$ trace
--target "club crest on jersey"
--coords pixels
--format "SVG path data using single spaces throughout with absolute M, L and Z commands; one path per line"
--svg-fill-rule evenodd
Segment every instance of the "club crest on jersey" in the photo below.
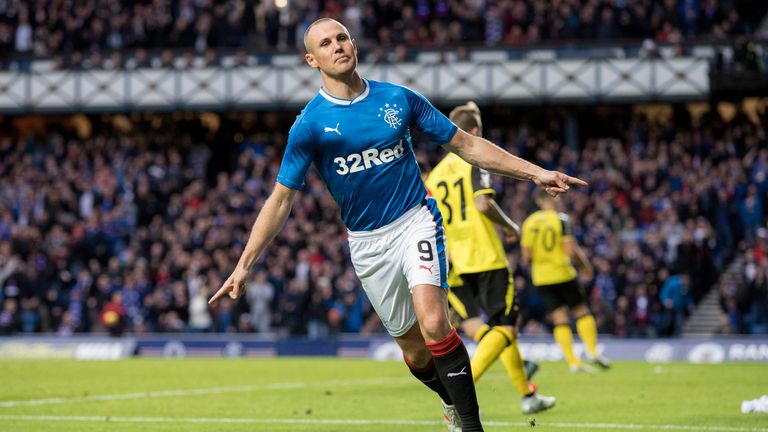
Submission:
M 402 108 L 398 108 L 397 104 L 390 105 L 388 102 L 384 106 L 379 109 L 380 113 L 379 112 L 378 117 L 383 117 L 385 122 L 392 128 L 396 128 L 402 124 L 402 121 L 399 117 L 399 113 L 402 112 Z

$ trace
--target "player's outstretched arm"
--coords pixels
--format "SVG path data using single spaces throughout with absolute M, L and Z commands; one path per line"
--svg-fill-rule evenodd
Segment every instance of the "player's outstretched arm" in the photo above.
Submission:
M 448 150 L 453 152 L 471 164 L 485 169 L 491 172 L 519 179 L 532 181 L 538 186 L 545 188 L 546 192 L 553 196 L 567 191 L 571 185 L 587 186 L 586 181 L 555 171 L 549 171 L 523 159 L 509 153 L 487 140 L 467 133 L 459 129 L 453 137 L 445 146 Z
M 578 269 L 582 272 L 581 276 L 585 279 L 591 280 L 593 276 L 593 269 L 585 253 L 573 237 L 568 236 L 563 238 L 563 247 L 566 253 L 571 259 Z
M 531 253 L 530 248 L 523 246 L 521 249 L 519 264 L 524 267 L 528 267 L 530 263 L 531 259 Z
M 291 210 L 296 193 L 296 191 L 276 182 L 274 190 L 263 206 L 253 226 L 247 243 L 234 271 L 207 303 L 211 304 L 227 293 L 232 299 L 236 299 L 245 292 L 245 285 L 250 270 L 267 246 L 281 230 Z
M 518 241 L 520 237 L 520 227 L 505 213 L 491 196 L 490 194 L 483 194 L 475 197 L 475 203 L 476 207 L 480 212 L 494 223 L 502 228 L 507 242 L 512 244 Z

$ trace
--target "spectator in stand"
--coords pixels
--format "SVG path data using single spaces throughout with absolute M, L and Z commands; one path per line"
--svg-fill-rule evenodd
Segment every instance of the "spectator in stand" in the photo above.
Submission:
M 751 246 L 754 243 L 757 230 L 761 223 L 764 216 L 764 211 L 762 198 L 758 193 L 757 186 L 751 183 L 747 189 L 746 195 L 742 201 L 739 210 L 744 231 L 744 237 Z
M 4 300 L 2 304 L 2 310 L 0 310 L 0 334 L 4 335 L 8 335 L 16 333 L 21 330 L 21 324 L 18 309 L 18 303 L 16 298 L 11 297 Z
M 682 331 L 682 326 L 686 317 L 691 311 L 693 307 L 693 299 L 691 292 L 690 278 L 688 274 L 683 273 L 670 276 L 665 282 L 661 289 L 660 299 L 664 308 L 664 329 L 668 335 L 680 335 Z
M 126 312 L 122 302 L 123 298 L 121 291 L 117 291 L 112 294 L 110 301 L 105 305 L 100 314 L 100 322 L 104 325 L 111 336 L 118 337 L 122 335 L 126 326 Z
M 267 272 L 263 270 L 256 272 L 246 292 L 246 298 L 248 302 L 252 320 L 251 324 L 256 332 L 267 333 L 271 331 L 271 321 L 270 304 L 274 296 L 274 287 L 269 283 Z M 203 291 L 207 295 L 207 291 Z

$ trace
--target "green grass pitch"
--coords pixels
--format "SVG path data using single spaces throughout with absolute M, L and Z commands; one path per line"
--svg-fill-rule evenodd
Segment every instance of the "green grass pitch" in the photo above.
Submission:
M 54 360 L 0 360 L 0 431 L 311 431 L 315 432 L 346 431 L 444 431 L 437 397 L 411 377 L 403 363 L 331 358 L 281 358 L 277 359 L 133 359 L 111 362 Z M 740 414 L 740 401 L 768 394 L 768 365 L 757 363 L 706 365 L 675 363 L 654 365 L 642 362 L 616 362 L 612 371 L 589 375 L 570 375 L 564 363 L 544 363 L 535 380 L 543 394 L 557 396 L 557 406 L 550 411 L 526 417 L 520 413 L 519 399 L 500 365 L 494 365 L 477 385 L 486 431 L 648 430 L 681 431 L 768 431 L 768 414 Z

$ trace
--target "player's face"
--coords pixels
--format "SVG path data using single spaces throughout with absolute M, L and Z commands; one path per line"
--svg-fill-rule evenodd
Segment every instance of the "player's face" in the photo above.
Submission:
M 305 56 L 307 61 L 310 66 L 318 68 L 329 76 L 341 76 L 351 73 L 357 66 L 357 48 L 355 42 L 350 36 L 346 28 L 334 21 L 324 21 L 311 28 L 308 37 L 309 52 Z

